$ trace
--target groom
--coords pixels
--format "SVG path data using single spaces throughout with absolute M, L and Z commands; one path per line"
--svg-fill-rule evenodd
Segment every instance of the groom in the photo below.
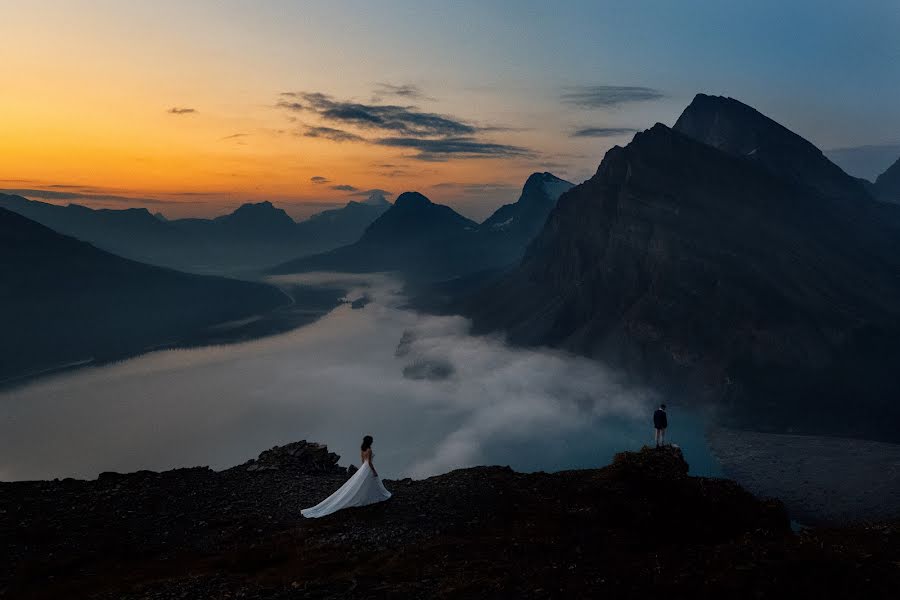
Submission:
M 659 408 L 654 413 L 653 418 L 655 430 L 655 435 L 656 447 L 658 448 L 665 443 L 665 433 L 667 426 L 666 404 L 661 404 Z

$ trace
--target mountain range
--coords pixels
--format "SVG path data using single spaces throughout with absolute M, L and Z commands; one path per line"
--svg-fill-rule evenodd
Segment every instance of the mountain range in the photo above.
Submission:
M 418 192 L 407 192 L 400 195 L 393 206 L 372 223 L 355 243 L 323 253 L 300 258 L 275 267 L 272 273 L 289 273 L 311 271 L 334 271 L 359 272 L 396 271 L 411 281 L 431 281 L 454 278 L 485 270 L 506 267 L 521 259 L 526 246 L 541 228 L 560 195 L 574 185 L 547 173 L 535 173 L 528 178 L 517 202 L 502 206 L 481 224 L 467 219 L 449 207 L 431 202 L 428 198 Z
M 230 214 L 212 219 L 186 219 L 168 220 L 152 214 L 145 209 L 93 209 L 75 204 L 63 206 L 29 200 L 20 196 L 0 194 L 0 207 L 19 213 L 56 231 L 93 244 L 102 249 L 134 260 L 196 273 L 240 275 L 251 273 L 296 256 L 318 252 L 350 243 L 358 239 L 366 227 L 391 205 L 381 196 L 370 202 L 350 202 L 342 208 L 325 211 L 299 223 L 269 202 L 245 204 Z
M 505 330 L 512 342 L 556 346 L 604 360 L 680 401 L 715 406 L 732 424 L 765 430 L 816 432 L 900 440 L 894 424 L 900 416 L 900 371 L 900 207 L 875 201 L 858 180 L 843 173 L 809 142 L 744 104 L 732 99 L 698 95 L 672 128 L 659 124 L 636 135 L 630 145 L 610 149 L 593 177 L 564 194 L 519 265 L 467 297 L 461 305 L 480 331 Z
M 0 381 L 58 367 L 68 363 L 109 360 L 143 351 L 151 347 L 178 342 L 210 326 L 255 315 L 289 302 L 289 298 L 277 288 L 265 284 L 239 281 L 217 277 L 188 274 L 136 262 L 110 254 L 87 243 L 61 234 L 11 211 L 0 208 L 0 327 L 4 342 L 0 347 Z

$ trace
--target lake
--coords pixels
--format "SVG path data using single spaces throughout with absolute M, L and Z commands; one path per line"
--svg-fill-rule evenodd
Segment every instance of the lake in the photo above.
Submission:
M 217 469 L 241 463 L 274 445 L 303 439 L 321 442 L 342 456 L 341 464 L 357 463 L 359 442 L 365 433 L 375 436 L 376 465 L 385 477 L 424 477 L 471 465 L 500 464 L 526 471 L 595 467 L 608 464 L 614 453 L 652 443 L 651 412 L 660 398 L 594 361 L 551 350 L 510 348 L 500 336 L 472 336 L 466 318 L 423 315 L 405 308 L 400 283 L 385 275 L 316 274 L 281 278 L 279 283 L 345 287 L 348 300 L 364 300 L 343 304 L 315 322 L 285 333 L 242 343 L 153 352 L 126 361 L 50 376 L 0 394 L 0 480 L 15 480 L 66 477 L 92 478 L 102 471 L 160 470 L 205 464 Z M 722 475 L 706 444 L 704 417 L 669 405 L 671 441 L 682 447 L 695 475 Z

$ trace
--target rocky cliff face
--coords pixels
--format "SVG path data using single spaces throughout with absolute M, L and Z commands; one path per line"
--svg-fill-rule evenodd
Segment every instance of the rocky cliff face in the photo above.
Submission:
M 866 196 L 838 194 L 844 185 L 830 177 L 802 138 L 780 135 L 789 142 L 770 145 L 772 124 L 753 117 L 749 126 L 726 111 L 687 110 L 679 127 L 727 151 L 661 125 L 636 135 L 631 145 L 610 149 L 594 177 L 564 195 L 517 269 L 470 299 L 466 308 L 480 330 L 505 329 L 516 343 L 556 345 L 608 361 L 684 400 L 712 402 L 738 423 L 771 430 L 795 429 L 898 439 L 887 420 L 900 417 L 895 401 L 900 381 L 894 365 L 900 364 L 900 255 L 892 229 L 884 224 L 875 202 Z M 799 153 L 786 177 L 774 157 L 795 151 Z M 759 160 L 745 156 L 756 147 Z M 855 409 L 844 410 L 850 397 Z
M 619 454 L 608 468 L 522 475 L 504 467 L 477 467 L 418 481 L 386 481 L 394 497 L 385 503 L 340 512 L 320 520 L 303 520 L 298 511 L 323 499 L 347 478 L 324 447 L 303 442 L 267 451 L 255 461 L 221 472 L 200 468 L 126 474 L 105 473 L 94 481 L 0 483 L 0 561 L 0 596 L 12 598 L 332 598 L 648 597 L 780 597 L 784 590 L 801 589 L 812 597 L 828 597 L 836 589 L 846 598 L 887 598 L 900 584 L 896 563 L 900 549 L 900 527 L 896 524 L 793 533 L 779 502 L 758 500 L 731 481 L 690 477 L 681 453 L 673 448 Z

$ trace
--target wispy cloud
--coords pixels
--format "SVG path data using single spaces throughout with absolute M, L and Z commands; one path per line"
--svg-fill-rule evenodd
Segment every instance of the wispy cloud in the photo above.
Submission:
M 448 160 L 452 157 L 459 158 L 514 158 L 532 156 L 532 152 L 525 148 L 511 145 L 482 141 L 473 137 L 455 137 L 435 139 L 426 139 L 411 137 L 391 137 L 375 140 L 376 144 L 387 147 L 408 148 L 418 152 L 411 157 L 420 160 L 439 162 Z
M 331 186 L 331 189 L 339 191 L 356 192 L 360 192 L 359 188 L 348 184 L 339 184 Z
M 282 100 L 277 106 L 293 111 L 312 113 L 329 122 L 357 127 L 370 130 L 418 136 L 428 136 L 474 134 L 480 128 L 451 116 L 421 111 L 413 106 L 407 106 L 372 104 L 336 100 L 331 96 L 317 92 L 286 92 L 281 95 L 288 98 L 301 98 L 303 102 Z
M 321 184 L 330 183 L 329 179 L 323 176 L 314 176 L 310 178 L 310 180 L 313 184 Z
M 349 195 L 371 199 L 376 199 L 377 197 L 381 197 L 385 198 L 387 197 L 394 196 L 392 192 L 378 188 L 373 188 L 371 189 L 365 189 L 357 190 Z
M 170 204 L 174 201 L 162 200 L 151 198 L 123 196 L 105 193 L 91 193 L 76 191 L 63 191 L 67 187 L 77 188 L 77 186 L 68 186 L 56 185 L 54 190 L 25 188 L 9 189 L 0 189 L 0 193 L 19 195 L 32 199 L 53 200 L 74 200 L 82 202 L 137 204 Z
M 317 138 L 323 138 L 338 142 L 357 142 L 366 141 L 363 137 L 350 132 L 334 128 L 321 126 L 307 126 L 302 135 L 306 137 Z
M 241 138 L 249 136 L 251 134 L 245 133 L 234 133 L 236 134 L 229 135 L 221 138 L 220 141 L 232 140 Z
M 196 113 L 198 112 L 195 108 L 177 107 L 171 107 L 167 112 L 174 115 L 183 115 Z
M 396 85 L 382 82 L 376 84 L 373 93 L 373 102 L 379 102 L 385 97 L 392 96 L 416 100 L 434 101 L 436 99 L 426 95 L 418 86 L 410 84 Z
M 611 137 L 615 137 L 634 133 L 638 130 L 631 128 L 592 127 L 591 127 L 575 129 L 570 135 L 570 137 L 589 137 L 593 138 L 596 137 L 600 138 Z
M 630 103 L 652 101 L 664 98 L 665 94 L 658 89 L 638 86 L 625 86 L 597 85 L 595 86 L 576 86 L 568 88 L 561 96 L 562 101 L 568 104 L 582 108 L 608 108 Z
M 491 141 L 481 134 L 510 130 L 508 128 L 492 126 L 479 126 L 453 116 L 421 111 L 416 106 L 383 105 L 338 100 L 331 96 L 320 92 L 283 92 L 277 105 L 293 113 L 301 112 L 316 117 L 327 125 L 305 126 L 302 136 L 323 138 L 338 142 L 363 142 L 386 147 L 409 148 L 418 151 L 411 158 L 427 161 L 445 161 L 451 158 L 504 158 L 529 156 L 533 153 L 526 148 Z M 413 86 L 393 86 L 395 94 L 416 94 L 418 89 Z M 356 131 L 346 131 L 347 126 Z

